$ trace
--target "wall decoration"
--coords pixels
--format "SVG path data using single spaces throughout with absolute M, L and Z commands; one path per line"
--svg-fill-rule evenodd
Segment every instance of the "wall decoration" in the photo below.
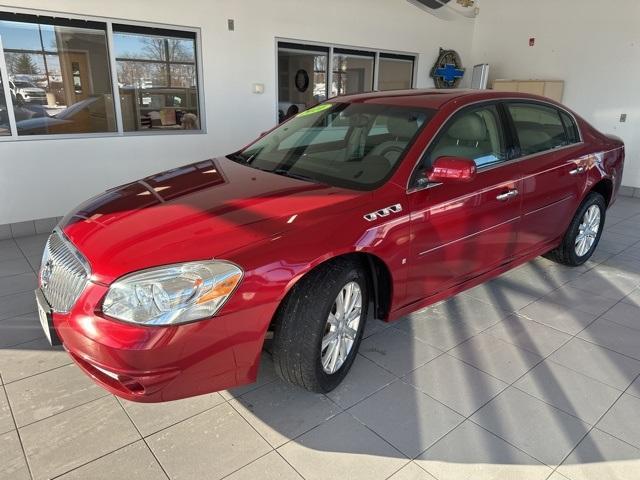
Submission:
M 308 89 L 310 81 L 307 71 L 303 69 L 299 69 L 296 73 L 294 81 L 296 87 L 299 92 L 304 92 Z
M 439 54 L 435 64 L 431 71 L 430 76 L 433 78 L 436 88 L 448 89 L 449 88 L 457 88 L 466 71 L 462 66 L 462 62 L 458 53 L 454 50 L 448 50 L 440 48 Z

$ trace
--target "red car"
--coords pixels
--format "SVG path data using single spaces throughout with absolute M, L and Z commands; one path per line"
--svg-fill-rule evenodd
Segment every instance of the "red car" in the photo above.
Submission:
M 273 335 L 272 350 L 276 370 L 283 379 L 313 391 L 329 392 L 345 377 L 357 353 L 369 307 L 377 318 L 390 321 L 471 287 L 544 253 L 565 265 L 581 265 L 592 255 L 602 232 L 606 211 L 615 199 L 623 172 L 624 146 L 619 139 L 601 134 L 570 110 L 545 98 L 490 91 L 408 91 L 363 94 L 333 99 L 295 116 L 236 153 L 170 170 L 108 191 L 86 202 L 64 218 L 47 242 L 36 295 L 44 328 L 53 343 L 61 342 L 80 367 L 105 389 L 133 401 L 156 402 L 197 395 L 255 381 L 265 337 Z

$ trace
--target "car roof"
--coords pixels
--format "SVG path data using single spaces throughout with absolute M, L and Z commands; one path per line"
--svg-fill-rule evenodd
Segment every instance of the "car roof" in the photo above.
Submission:
M 445 104 L 454 101 L 461 105 L 486 100 L 492 100 L 520 98 L 524 99 L 539 100 L 549 103 L 556 103 L 549 99 L 533 95 L 513 92 L 498 92 L 491 90 L 459 89 L 411 89 L 403 90 L 381 91 L 335 97 L 329 101 L 334 102 L 363 103 L 435 109 L 439 109 Z

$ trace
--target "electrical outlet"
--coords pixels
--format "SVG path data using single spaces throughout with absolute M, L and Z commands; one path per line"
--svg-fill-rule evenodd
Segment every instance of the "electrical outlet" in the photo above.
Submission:
M 234 19 L 228 19 L 228 30 L 230 31 L 234 31 L 235 29 L 235 24 Z
M 628 114 L 624 113 L 620 115 L 620 123 L 625 123 L 627 119 L 627 115 Z

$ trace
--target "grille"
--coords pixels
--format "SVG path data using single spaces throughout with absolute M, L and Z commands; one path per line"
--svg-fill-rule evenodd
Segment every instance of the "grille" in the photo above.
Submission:
M 48 239 L 46 244 L 40 271 L 40 286 L 47 301 L 55 312 L 66 313 L 70 311 L 86 284 L 90 275 L 90 269 L 87 262 L 73 246 L 58 233 L 54 232 Z

